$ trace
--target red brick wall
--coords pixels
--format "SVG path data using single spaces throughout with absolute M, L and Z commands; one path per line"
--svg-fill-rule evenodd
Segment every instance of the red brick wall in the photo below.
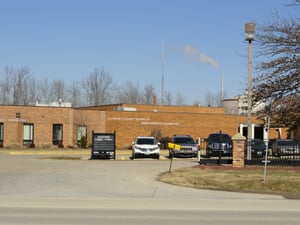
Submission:
M 232 115 L 201 113 L 186 113 L 146 112 L 128 112 L 108 111 L 106 114 L 106 131 L 109 132 L 117 131 L 117 144 L 119 148 L 127 146 L 133 141 L 136 136 L 141 135 L 150 135 L 152 130 L 160 130 L 163 137 L 171 137 L 175 134 L 189 134 L 195 139 L 199 137 L 203 138 L 207 137 L 209 133 L 222 131 L 223 132 L 232 135 L 236 134 L 240 123 L 246 123 L 248 118 Z
M 210 133 L 222 131 L 232 136 L 238 132 L 238 128 L 241 123 L 247 123 L 247 117 L 235 115 L 226 115 L 223 108 L 202 107 L 190 106 L 170 106 L 148 105 L 123 105 L 123 107 L 137 108 L 137 112 L 121 111 L 114 110 L 118 105 L 104 106 L 106 111 L 100 111 L 101 107 L 90 107 L 78 109 L 53 107 L 17 106 L 0 106 L 0 123 L 4 123 L 4 148 L 15 145 L 22 146 L 23 142 L 23 123 L 34 123 L 34 142 L 37 147 L 52 145 L 52 134 L 53 124 L 63 124 L 63 143 L 65 147 L 70 146 L 77 146 L 77 126 L 82 125 L 87 126 L 87 132 L 88 144 L 91 144 L 92 131 L 99 132 L 117 132 L 117 148 L 127 148 L 137 135 L 150 135 L 152 130 L 160 130 L 162 137 L 171 137 L 175 134 L 189 134 L 195 139 L 199 137 L 206 138 Z M 272 128 L 270 138 L 277 138 L 277 132 Z M 286 128 L 283 133 L 283 139 L 287 136 Z M 256 121 L 253 117 L 253 122 L 260 124 L 262 121 Z M 20 113 L 20 118 L 16 118 L 16 113 Z
M 38 146 L 44 146 L 52 145 L 52 134 L 53 124 L 63 124 L 63 142 L 64 146 L 72 145 L 72 135 L 69 131 L 73 130 L 73 108 L 43 107 L 18 106 L 0 106 L 0 122 L 4 123 L 4 147 L 15 146 L 23 146 L 23 123 L 34 123 L 34 143 Z M 20 113 L 20 118 L 16 118 L 16 113 Z
M 77 140 L 77 128 L 79 125 L 83 125 L 87 126 L 87 135 L 88 145 L 90 145 L 92 141 L 92 131 L 93 131 L 97 133 L 105 133 L 106 131 L 105 124 L 106 126 L 105 113 L 107 113 L 103 111 L 87 110 L 75 110 L 74 113 L 74 121 L 73 140 L 74 146 L 76 146 Z

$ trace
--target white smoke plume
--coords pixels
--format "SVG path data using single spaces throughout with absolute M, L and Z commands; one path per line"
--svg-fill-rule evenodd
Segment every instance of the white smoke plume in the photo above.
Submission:
M 198 49 L 188 45 L 187 45 L 183 47 L 183 52 L 184 54 L 188 59 L 190 61 L 193 63 L 206 63 L 211 65 L 216 68 L 219 68 L 220 66 L 212 57 L 208 56 L 204 53 Z

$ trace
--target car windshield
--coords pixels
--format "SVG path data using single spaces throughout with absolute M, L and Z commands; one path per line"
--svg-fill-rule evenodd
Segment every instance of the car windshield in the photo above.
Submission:
M 136 144 L 143 145 L 154 145 L 155 144 L 155 140 L 152 138 L 138 138 L 136 142 Z
M 179 138 L 180 137 L 174 139 L 174 141 L 175 144 L 194 144 L 194 140 L 192 138 L 186 137 L 181 137 Z
M 252 140 L 252 145 L 265 145 L 264 141 L 262 140 Z
M 297 145 L 297 143 L 293 141 L 285 140 L 287 141 L 279 141 L 278 140 L 277 145 L 281 145 L 292 146 Z
M 230 137 L 226 134 L 213 134 L 209 136 L 208 140 L 212 142 L 217 142 L 221 140 L 223 141 L 226 140 L 230 140 Z

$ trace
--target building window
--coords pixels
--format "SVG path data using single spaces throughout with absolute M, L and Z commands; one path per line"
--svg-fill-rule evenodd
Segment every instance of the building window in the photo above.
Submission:
M 63 143 L 63 125 L 61 124 L 53 124 L 53 145 L 62 145 Z
M 34 143 L 34 125 L 32 124 L 24 124 L 23 127 L 23 145 L 32 146 Z
M 3 138 L 4 124 L 2 123 L 0 123 L 0 147 L 3 147 Z
M 83 148 L 86 147 L 87 133 L 87 126 L 85 125 L 79 125 L 77 128 L 77 142 L 78 146 L 83 147 Z

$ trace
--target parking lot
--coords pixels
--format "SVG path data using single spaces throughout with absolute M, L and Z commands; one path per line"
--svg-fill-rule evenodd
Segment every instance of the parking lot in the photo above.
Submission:
M 158 184 L 154 181 L 159 174 L 169 170 L 169 160 L 163 156 L 162 160 L 143 158 L 134 160 L 130 160 L 130 155 L 126 154 L 118 154 L 117 160 L 90 160 L 89 154 L 82 154 L 76 153 L 66 155 L 66 152 L 58 154 L 56 152 L 39 154 L 35 154 L 28 152 L 23 152 L 11 151 L 7 153 L 0 154 L 0 196 L 10 196 L 14 197 L 23 196 L 49 196 L 55 197 L 84 196 L 88 197 L 135 196 L 152 196 L 155 191 Z M 187 166 L 192 166 L 197 164 L 196 159 L 187 158 L 183 159 L 178 159 L 171 165 L 175 168 Z
M 209 225 L 218 225 L 221 220 L 223 225 L 242 224 L 250 225 L 255 224 L 295 224 L 299 219 L 299 201 L 284 200 L 281 196 L 201 190 L 170 185 L 157 181 L 158 175 L 169 170 L 170 161 L 166 158 L 161 160 L 151 159 L 144 159 L 130 160 L 129 155 L 125 154 L 116 160 L 89 160 L 89 154 L 67 154 L 75 159 L 67 160 L 65 154 L 45 154 L 35 154 L 28 152 L 6 152 L 0 151 L 0 224 L 37 224 L 53 224 L 57 225 L 76 224 L 145 224 L 145 218 L 149 223 L 178 225 L 182 224 L 197 224 L 202 221 Z M 192 158 L 181 158 L 173 160 L 173 168 L 190 167 L 198 164 L 197 160 Z

